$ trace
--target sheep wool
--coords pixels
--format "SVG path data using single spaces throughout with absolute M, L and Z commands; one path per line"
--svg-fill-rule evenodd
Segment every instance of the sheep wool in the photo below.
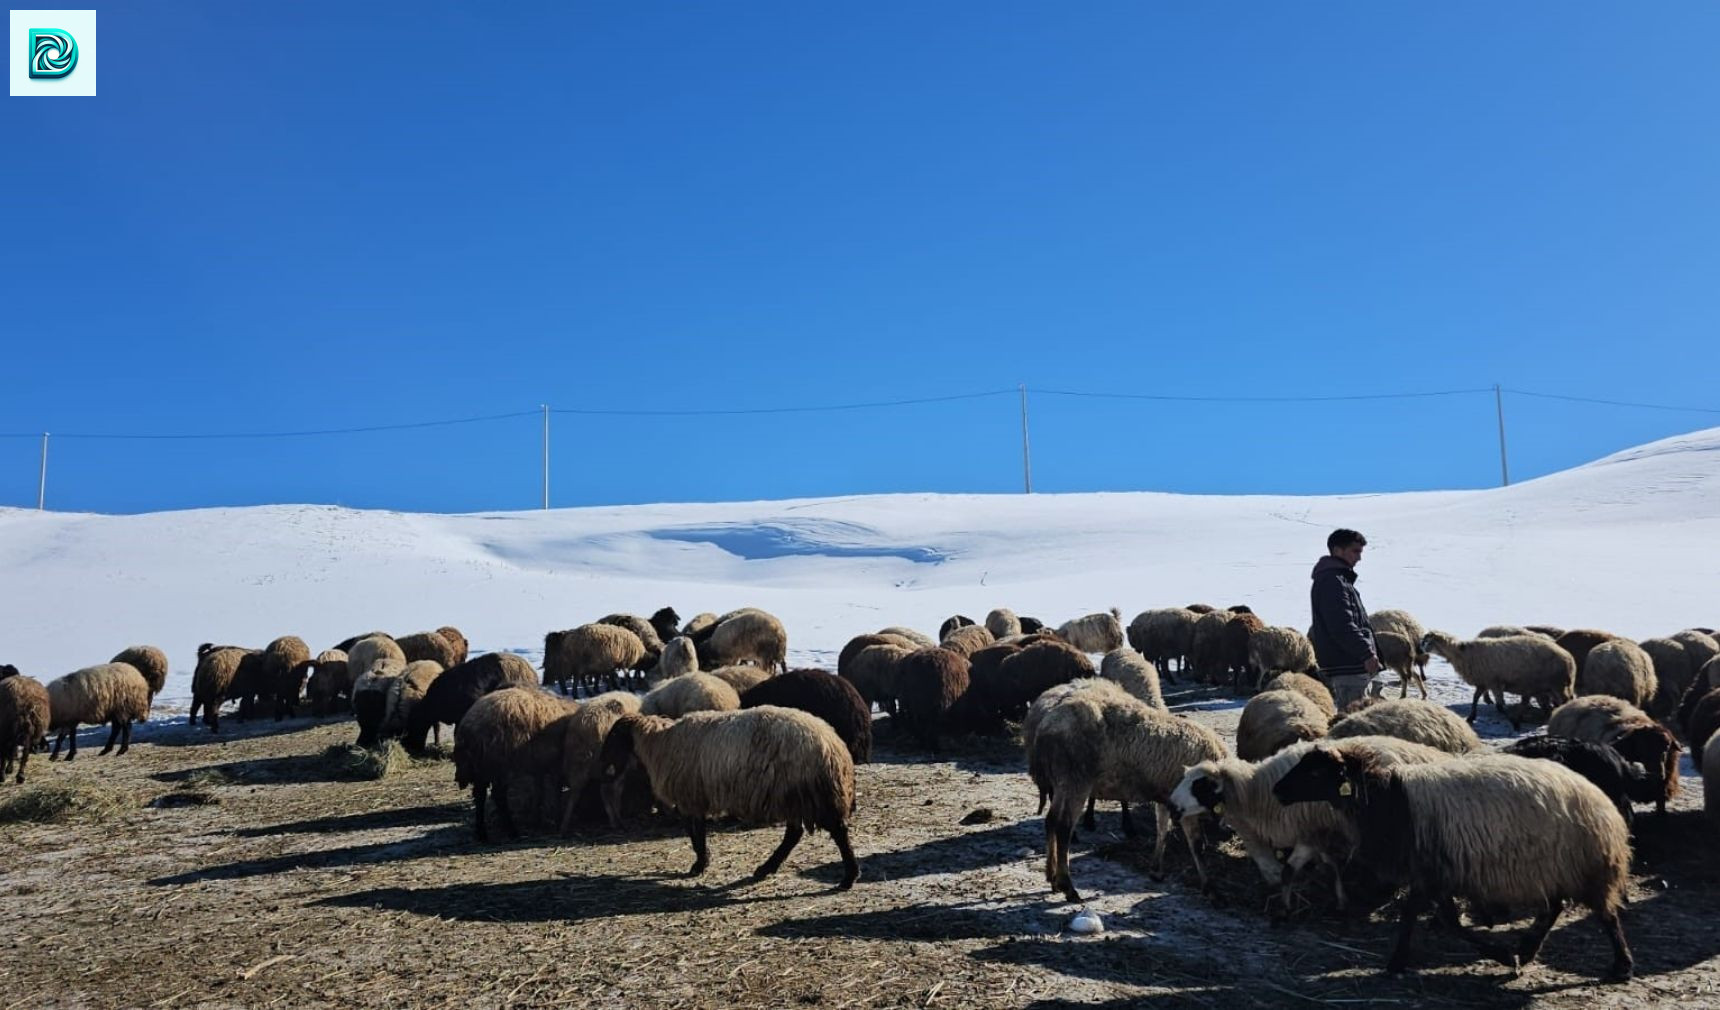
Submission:
M 647 693 L 642 700 L 640 712 L 645 715 L 656 715 L 674 719 L 695 711 L 732 711 L 740 708 L 739 696 L 735 689 L 725 681 L 710 674 L 694 673 L 665 682 Z
M 1102 678 L 1116 683 L 1132 696 L 1154 708 L 1164 711 L 1168 710 L 1163 698 L 1158 671 L 1152 663 L 1132 648 L 1122 647 L 1106 653 L 1102 660 L 1099 672 Z
M 1278 673 L 1260 686 L 1260 691 L 1287 690 L 1296 692 L 1311 701 L 1329 721 L 1336 715 L 1335 701 L 1326 685 L 1314 677 L 1303 673 Z
M 30 677 L 13 674 L 0 680 L 0 779 L 10 773 L 16 754 L 17 768 L 15 782 L 21 784 L 24 780 L 27 763 L 37 744 L 47 732 L 51 718 L 51 705 L 48 692 L 40 682 Z
M 125 663 L 134 667 L 144 677 L 150 688 L 151 699 L 162 690 L 169 672 L 169 661 L 163 650 L 151 645 L 138 645 L 126 648 L 112 658 L 110 662 Z
M 76 727 L 80 724 L 111 725 L 109 737 L 100 754 L 105 755 L 113 751 L 116 739 L 120 740 L 119 754 L 127 753 L 132 723 L 147 716 L 150 704 L 149 684 L 134 667 L 124 663 L 107 663 L 75 671 L 45 685 L 49 701 L 49 731 L 58 731 L 49 760 L 58 756 L 62 743 L 69 738 L 70 744 L 66 758 L 68 762 L 74 759 L 77 751 Z
M 1576 679 L 1576 695 L 1610 695 L 1640 707 L 1649 705 L 1659 692 L 1654 662 L 1647 651 L 1628 639 L 1619 638 L 1600 643 L 1591 650 L 1581 672 Z
M 988 613 L 984 623 L 987 629 L 995 640 L 1022 634 L 1021 621 L 1015 613 L 1007 608 L 997 608 Z
M 1249 701 L 1242 712 L 1236 733 L 1236 755 L 1245 762 L 1262 760 L 1295 743 L 1317 739 L 1326 735 L 1329 720 L 1316 704 L 1297 692 L 1283 690 L 1259 693 Z
M 1508 712 L 1504 706 L 1504 694 L 1508 692 L 1539 700 L 1548 711 L 1572 696 L 1577 669 L 1574 659 L 1565 649 L 1541 636 L 1532 634 L 1463 640 L 1439 631 L 1429 631 L 1423 636 L 1422 647 L 1444 658 L 1464 681 L 1474 687 L 1469 722 L 1476 720 L 1480 699 L 1491 692 L 1496 706 L 1517 728 L 1522 719 L 1522 711 Z
M 1403 698 L 1378 702 L 1347 715 L 1340 715 L 1330 725 L 1328 736 L 1337 739 L 1361 736 L 1390 736 L 1415 742 L 1453 754 L 1470 754 L 1485 748 L 1472 726 L 1444 706 L 1420 700 Z
M 578 703 L 531 687 L 509 687 L 492 692 L 475 702 L 454 727 L 454 762 L 456 785 L 473 789 L 475 840 L 488 842 L 485 814 L 486 791 L 493 792 L 498 815 L 509 837 L 519 837 L 508 803 L 509 778 L 516 776 L 546 778 L 559 776 L 566 720 L 576 712 Z
M 639 713 L 640 697 L 628 691 L 616 691 L 599 695 L 586 701 L 569 719 L 564 728 L 562 748 L 563 780 L 567 794 L 560 828 L 563 835 L 571 833 L 578 806 L 588 785 L 592 782 L 605 738 L 616 721 L 624 716 Z M 618 826 L 619 818 L 612 820 L 612 826 Z
M 1109 612 L 1089 614 L 1066 622 L 1057 629 L 1057 634 L 1080 652 L 1101 654 L 1123 646 L 1125 639 L 1121 622 L 1121 611 L 1113 606 Z

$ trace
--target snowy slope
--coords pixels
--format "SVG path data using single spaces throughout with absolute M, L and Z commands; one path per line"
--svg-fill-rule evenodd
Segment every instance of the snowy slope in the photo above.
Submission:
M 645 614 L 670 603 L 683 615 L 756 604 L 782 616 L 791 632 L 791 663 L 830 662 L 848 636 L 890 624 L 906 623 L 930 632 L 951 612 L 980 616 L 998 604 L 1053 621 L 1116 605 L 1127 620 L 1142 608 L 1191 602 L 1250 603 L 1268 622 L 1307 625 L 1307 575 L 1331 527 L 1353 525 L 1371 538 L 1359 588 L 1371 607 L 1406 606 L 1430 625 L 1465 634 L 1501 622 L 1598 626 L 1639 637 L 1720 623 L 1720 428 L 1654 443 L 1509 489 L 1331 497 L 1186 496 L 1144 493 L 1015 496 L 895 495 L 746 503 L 661 505 L 448 516 L 283 505 L 111 517 L 0 509 L 0 659 L 44 679 L 105 659 L 127 644 L 150 642 L 168 650 L 176 670 L 163 699 L 187 698 L 195 648 L 203 640 L 260 646 L 279 634 L 298 634 L 316 649 L 372 627 L 404 632 L 453 623 L 480 649 L 538 650 L 544 633 L 619 610 Z

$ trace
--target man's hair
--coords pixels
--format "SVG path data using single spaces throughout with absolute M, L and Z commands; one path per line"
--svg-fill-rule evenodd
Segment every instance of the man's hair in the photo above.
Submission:
M 1351 529 L 1341 528 L 1330 533 L 1327 542 L 1328 550 L 1333 551 L 1354 546 L 1366 546 L 1366 538 L 1359 532 Z

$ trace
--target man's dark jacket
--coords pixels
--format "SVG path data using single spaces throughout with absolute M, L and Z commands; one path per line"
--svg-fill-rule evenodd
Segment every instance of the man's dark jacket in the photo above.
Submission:
M 1355 588 L 1356 571 L 1340 559 L 1329 555 L 1320 559 L 1313 569 L 1311 590 L 1312 624 L 1311 639 L 1321 673 L 1338 676 L 1364 673 L 1364 661 L 1377 653 L 1367 613 Z

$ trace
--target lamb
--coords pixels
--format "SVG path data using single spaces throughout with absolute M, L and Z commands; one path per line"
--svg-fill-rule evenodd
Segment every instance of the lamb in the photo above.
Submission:
M 1067 621 L 1057 629 L 1057 634 L 1078 650 L 1087 653 L 1105 653 L 1122 646 L 1125 642 L 1119 609 L 1113 606 L 1108 613 L 1095 613 Z
M 1214 610 L 1201 616 L 1195 623 L 1190 645 L 1189 666 L 1197 679 L 1213 682 L 1219 677 L 1224 665 L 1223 630 L 1237 615 L 1228 611 Z
M 699 671 L 697 652 L 691 638 L 684 636 L 674 636 L 663 647 L 656 668 L 656 676 L 661 679 L 667 679 Z
M 1001 659 L 995 677 L 987 677 L 979 687 L 980 702 L 988 712 L 1013 720 L 1020 720 L 1034 699 L 1051 687 L 1078 679 L 1094 677 L 1095 671 L 1087 655 L 1072 646 L 1057 641 L 1040 641 Z
M 628 767 L 643 766 L 655 796 L 686 818 L 695 859 L 688 876 L 699 876 L 708 868 L 707 825 L 710 817 L 728 814 L 749 825 L 787 824 L 782 843 L 752 875 L 756 881 L 776 872 L 808 829 L 824 829 L 835 842 L 844 866 L 840 889 L 848 890 L 860 874 L 849 838 L 849 816 L 855 807 L 854 762 L 834 730 L 817 717 L 792 709 L 764 706 L 732 712 L 700 712 L 675 721 L 644 715 L 626 715 L 614 723 L 603 744 L 601 782 L 605 807 L 615 816 L 623 797 Z
M 740 699 L 735 689 L 723 680 L 710 674 L 692 673 L 664 682 L 646 694 L 642 700 L 640 712 L 645 715 L 658 715 L 673 719 L 679 718 L 688 713 L 700 711 L 732 711 L 740 708 Z
M 1601 643 L 1591 650 L 1581 672 L 1576 679 L 1576 694 L 1581 695 L 1611 695 L 1641 707 L 1649 706 L 1657 699 L 1658 687 L 1654 661 L 1646 651 L 1628 639 L 1618 638 Z
M 1379 735 L 1391 736 L 1423 744 L 1453 754 L 1461 755 L 1483 750 L 1484 746 L 1472 726 L 1445 707 L 1425 701 L 1404 698 L 1377 702 L 1350 714 L 1341 714 L 1331 722 L 1328 735 L 1333 738 Z
M 577 703 L 539 690 L 534 686 L 498 689 L 475 702 L 454 726 L 454 762 L 456 786 L 473 788 L 475 841 L 486 843 L 489 839 L 485 821 L 486 790 L 491 791 L 505 831 L 513 838 L 520 837 L 507 801 L 508 779 L 513 776 L 554 777 L 560 772 L 566 721 L 577 709 Z
M 946 619 L 940 626 L 938 636 L 940 641 L 945 638 L 953 631 L 959 628 L 976 625 L 974 620 L 964 615 L 956 614 Z
M 1226 757 L 1224 745 L 1215 733 L 1193 721 L 1163 713 L 1113 687 L 1095 690 L 1069 689 L 1036 720 L 1036 730 L 1028 744 L 1027 759 L 1032 779 L 1051 800 L 1045 822 L 1047 843 L 1046 874 L 1048 883 L 1073 903 L 1081 900 L 1069 873 L 1068 850 L 1077 816 L 1092 798 L 1155 804 L 1158 828 L 1154 854 L 1155 864 L 1162 873 L 1164 848 L 1170 832 L 1170 797 L 1188 765 Z M 1208 880 L 1198 854 L 1195 821 L 1185 819 L 1182 826 L 1203 888 Z
M 444 626 L 434 630 L 453 648 L 453 663 L 443 665 L 447 668 L 466 662 L 469 657 L 469 643 L 467 638 L 458 628 L 451 626 Z
M 456 647 L 447 638 L 438 632 L 420 632 L 401 637 L 395 641 L 402 653 L 406 664 L 421 661 L 432 661 L 446 669 L 458 664 Z
M 1576 675 L 1576 665 L 1570 652 L 1538 635 L 1528 635 L 1463 641 L 1441 631 L 1430 631 L 1422 638 L 1422 648 L 1443 657 L 1464 681 L 1475 688 L 1467 721 L 1475 722 L 1479 702 L 1485 693 L 1494 692 L 1496 705 L 1516 729 L 1522 720 L 1521 708 L 1514 714 L 1505 711 L 1503 703 L 1504 692 L 1522 695 L 1526 704 L 1529 698 L 1537 698 L 1547 710 L 1571 698 Z
M 568 630 L 550 632 L 545 637 L 543 686 L 556 685 L 562 694 L 568 694 L 570 682 L 575 688 L 596 685 L 606 680 L 613 689 L 616 685 L 616 671 L 641 668 L 645 655 L 645 647 L 636 634 L 629 630 L 612 624 L 591 623 Z
M 1619 812 L 1628 827 L 1633 821 L 1632 800 L 1654 802 L 1659 783 L 1640 765 L 1626 760 L 1608 745 L 1552 735 L 1527 736 L 1505 747 L 1503 752 L 1521 757 L 1554 761 L 1574 771 L 1601 789 Z
M 1414 616 L 1402 609 L 1386 609 L 1372 613 L 1369 617 L 1369 622 L 1376 635 L 1381 632 L 1389 632 L 1401 635 L 1411 642 L 1416 651 L 1415 662 L 1421 679 L 1425 684 L 1426 668 L 1430 655 L 1419 646 L 1427 631 Z
M 624 716 L 639 713 L 641 701 L 638 695 L 623 690 L 599 695 L 586 701 L 570 718 L 565 726 L 562 746 L 563 762 L 563 783 L 567 792 L 560 828 L 564 836 L 571 834 L 577 811 L 593 778 L 606 736 L 615 722 Z M 619 826 L 619 816 L 612 820 L 612 826 Z
M 1169 711 L 1163 699 L 1158 672 L 1151 662 L 1131 648 L 1124 647 L 1107 652 L 1101 662 L 1099 673 L 1103 679 L 1115 682 L 1131 695 L 1151 706 L 1162 711 Z
M 294 714 L 310 668 L 311 654 L 305 642 L 296 636 L 284 636 L 274 640 L 263 650 L 261 675 L 264 689 L 260 694 L 271 699 L 274 718 L 278 722 Z
M 894 662 L 895 696 L 899 706 L 897 715 L 907 732 L 933 752 L 939 750 L 939 734 L 944 728 L 950 709 L 970 685 L 969 661 L 964 657 L 940 646 L 911 651 Z
M 331 649 L 320 653 L 312 663 L 305 693 L 311 702 L 313 715 L 319 716 L 328 715 L 338 697 L 346 696 L 350 701 L 350 680 L 348 676 L 348 658 L 345 652 Z
M 740 694 L 740 705 L 744 710 L 768 705 L 805 711 L 828 723 L 843 742 L 856 766 L 869 762 L 872 742 L 871 714 L 868 705 L 850 683 L 824 670 L 816 669 L 799 669 L 770 679 Z
M 760 667 L 749 665 L 724 666 L 708 673 L 728 684 L 738 695 L 772 678 L 771 672 Z
M 232 690 L 243 664 L 257 662 L 261 655 L 258 651 L 229 646 L 215 646 L 205 642 L 198 650 L 198 663 L 194 671 L 192 701 L 189 712 L 189 723 L 195 726 L 199 710 L 203 709 L 205 722 L 212 732 L 219 732 L 219 709 Z
M 1295 743 L 1317 739 L 1326 735 L 1329 720 L 1313 701 L 1294 691 L 1283 690 L 1259 693 L 1251 699 L 1242 712 L 1236 733 L 1236 755 L 1242 761 L 1257 761 L 1262 760 Z
M 1260 691 L 1287 690 L 1297 692 L 1315 704 L 1329 721 L 1336 715 L 1335 701 L 1326 685 L 1314 677 L 1306 674 L 1294 672 L 1286 672 L 1277 674 L 1260 685 Z
M 755 608 L 737 612 L 720 621 L 713 630 L 708 641 L 712 667 L 738 664 L 749 660 L 769 671 L 786 670 L 787 633 L 781 621 L 774 616 Z M 705 651 L 700 651 L 701 666 L 705 666 Z
M 1245 675 L 1251 670 L 1250 644 L 1253 634 L 1267 627 L 1261 619 L 1252 613 L 1239 613 L 1220 630 L 1221 663 L 1224 671 L 1232 676 L 1232 689 L 1241 692 Z
M 1556 643 L 1573 657 L 1579 675 L 1590 651 L 1602 642 L 1619 637 L 1609 632 L 1592 629 L 1572 629 L 1557 637 Z
M 1374 635 L 1376 651 L 1382 666 L 1398 674 L 1400 678 L 1400 698 L 1406 697 L 1409 686 L 1414 682 L 1424 700 L 1428 697 L 1424 673 L 1418 672 L 1415 664 L 1419 653 L 1416 642 L 1394 631 L 1375 631 Z M 1372 693 L 1378 696 L 1381 692 L 1381 687 L 1376 680 Z
M 398 738 L 406 732 L 412 710 L 421 703 L 429 688 L 445 671 L 441 664 L 430 660 L 420 660 L 409 663 L 399 675 L 388 682 L 383 712 L 378 729 L 381 738 Z M 432 727 L 436 742 L 440 743 L 439 724 Z
M 679 629 L 681 619 L 673 607 L 665 606 L 654 613 L 649 622 L 660 641 L 666 644 L 675 637 L 684 637 Z
M 1628 701 L 1604 695 L 1578 697 L 1556 709 L 1548 720 L 1547 733 L 1611 745 L 1625 759 L 1640 764 L 1647 770 L 1658 787 L 1655 797 L 1657 812 L 1664 815 L 1666 803 L 1676 796 L 1679 788 L 1679 745 L 1672 733 Z
M 1639 648 L 1649 661 L 1650 669 L 1648 684 L 1651 689 L 1648 694 L 1627 699 L 1660 719 L 1668 716 L 1674 710 L 1700 668 L 1700 664 L 1695 664 L 1684 642 L 1675 638 L 1650 638 L 1639 643 Z
M 869 704 L 878 704 L 883 711 L 894 712 L 897 695 L 897 669 L 901 660 L 915 651 L 899 645 L 878 644 L 865 647 L 852 656 L 845 668 L 839 661 L 838 675 L 849 681 Z
M 1168 676 L 1172 659 L 1177 662 L 1179 672 L 1186 672 L 1188 659 L 1192 649 L 1193 635 L 1199 616 L 1186 608 L 1177 607 L 1143 611 L 1130 623 L 1127 633 L 1129 644 Z
M 49 731 L 58 731 L 49 760 L 57 758 L 62 743 L 71 740 L 65 761 L 75 760 L 77 749 L 76 729 L 79 723 L 111 724 L 110 735 L 100 754 L 105 755 L 113 751 L 116 739 L 121 740 L 118 755 L 128 751 L 132 723 L 147 716 L 150 706 L 149 684 L 134 667 L 124 663 L 108 663 L 77 670 L 45 685 L 49 701 Z
M 156 695 L 164 688 L 169 671 L 169 662 L 163 650 L 150 645 L 139 645 L 126 648 L 112 658 L 110 662 L 125 663 L 134 667 L 143 676 L 150 687 L 151 704 Z
M 877 634 L 903 640 L 908 643 L 914 648 L 932 647 L 938 644 L 922 633 L 914 629 L 901 626 L 892 626 L 881 629 Z
M 1021 620 L 1013 611 L 1006 608 L 997 608 L 988 613 L 985 622 L 985 626 L 995 640 L 1022 634 Z
M 1280 899 L 1286 907 L 1295 876 L 1316 858 L 1332 869 L 1338 907 L 1348 903 L 1341 872 L 1356 849 L 1357 837 L 1353 821 L 1324 804 L 1283 805 L 1272 796 L 1272 787 L 1317 744 L 1306 742 L 1292 745 L 1257 763 L 1231 758 L 1201 762 L 1188 769 L 1170 799 L 1183 821 L 1203 815 L 1219 817 L 1239 836 L 1248 855 L 1269 885 L 1281 885 Z M 1433 748 L 1388 736 L 1359 736 L 1322 744 L 1343 754 L 1369 754 L 1383 766 L 1401 763 L 1426 764 L 1450 759 L 1450 755 Z M 1278 850 L 1291 850 L 1285 862 L 1291 873 L 1286 876 L 1277 857 Z
M 1386 970 L 1396 973 L 1405 969 L 1416 916 L 1435 903 L 1448 923 L 1488 955 L 1513 968 L 1533 960 L 1567 900 L 1579 901 L 1595 912 L 1613 945 L 1612 977 L 1629 978 L 1634 964 L 1617 914 L 1629 880 L 1629 829 L 1602 791 L 1562 765 L 1503 754 L 1427 764 L 1384 767 L 1365 755 L 1345 754 L 1323 745 L 1314 747 L 1272 789 L 1284 804 L 1327 802 L 1355 819 L 1360 840 L 1359 855 L 1384 880 L 1408 880 L 1409 891 L 1400 908 L 1399 937 Z M 1536 909 L 1535 921 L 1514 953 L 1462 927 L 1451 900 L 1457 897 L 1492 906 Z
M 16 752 L 17 767 L 15 783 L 21 784 L 24 780 L 27 763 L 39 740 L 43 739 L 51 720 L 51 705 L 49 693 L 38 680 L 16 673 L 15 668 L 7 667 L 13 672 L 0 680 L 0 779 L 10 773 Z
M 1302 632 L 1290 627 L 1264 627 L 1251 634 L 1248 642 L 1249 658 L 1253 668 L 1262 672 L 1283 671 L 1313 673 L 1317 668 L 1312 644 Z
M 995 644 L 995 638 L 985 626 L 974 625 L 957 629 L 944 639 L 939 647 L 946 649 L 965 659 L 971 657 L 973 653 Z
M 429 731 L 438 724 L 456 725 L 476 701 L 491 692 L 509 687 L 537 688 L 537 675 L 528 662 L 513 653 L 486 653 L 445 671 L 425 690 L 424 696 L 408 713 L 402 743 L 410 753 L 422 754 Z

